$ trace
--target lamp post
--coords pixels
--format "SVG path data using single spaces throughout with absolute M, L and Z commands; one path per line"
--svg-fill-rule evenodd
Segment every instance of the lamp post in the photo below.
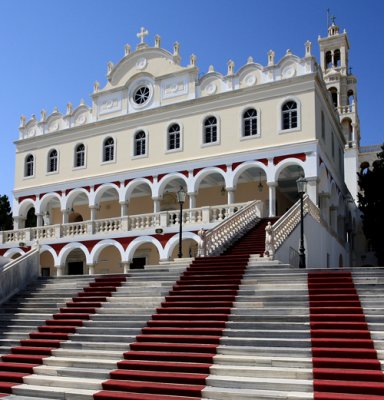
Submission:
M 300 222 L 300 236 L 299 259 L 299 268 L 306 268 L 305 250 L 304 245 L 304 218 L 303 201 L 303 197 L 306 192 L 307 181 L 304 177 L 300 177 L 296 182 L 297 183 L 297 187 L 300 198 L 300 211 L 301 215 Z
M 179 191 L 177 193 L 177 200 L 180 206 L 179 219 L 179 245 L 178 258 L 182 258 L 183 257 L 182 250 L 182 219 L 183 205 L 185 201 L 186 197 L 186 193 L 183 188 L 184 187 L 180 187 Z

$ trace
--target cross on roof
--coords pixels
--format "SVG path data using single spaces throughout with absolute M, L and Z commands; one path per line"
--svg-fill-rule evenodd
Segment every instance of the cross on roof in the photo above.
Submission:
M 137 37 L 140 38 L 140 44 L 144 44 L 144 40 L 147 35 L 149 34 L 148 30 L 147 30 L 143 27 L 141 27 L 141 29 L 139 33 L 137 33 Z
M 332 23 L 334 26 L 335 22 L 336 17 L 334 16 L 331 17 Z

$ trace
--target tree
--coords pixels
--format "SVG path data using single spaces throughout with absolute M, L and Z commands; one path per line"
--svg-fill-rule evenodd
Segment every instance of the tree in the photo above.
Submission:
M 366 237 L 375 252 L 378 259 L 379 265 L 384 265 L 384 246 L 383 233 L 382 235 L 384 224 L 384 192 L 382 187 L 384 180 L 384 143 L 381 147 L 381 152 L 377 154 L 378 158 L 373 164 L 371 169 L 364 166 L 358 175 L 358 181 L 361 191 L 358 195 L 359 204 L 359 208 L 362 212 L 363 228 Z
M 11 230 L 13 229 L 13 222 L 11 208 L 9 200 L 7 196 L 5 195 L 1 195 L 0 198 L 0 231 Z

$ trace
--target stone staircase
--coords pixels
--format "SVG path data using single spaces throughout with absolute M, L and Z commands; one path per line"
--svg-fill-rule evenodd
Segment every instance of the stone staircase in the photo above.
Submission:
M 119 399 L 142 400 L 192 400 L 198 398 L 209 400 L 281 399 L 300 400 L 384 400 L 384 393 L 366 394 L 346 392 L 340 393 L 314 391 L 314 374 L 312 360 L 311 312 L 308 279 L 308 272 L 254 255 L 244 254 L 229 250 L 226 255 L 197 259 L 189 266 L 176 264 L 165 268 L 155 267 L 142 271 L 131 271 L 127 277 L 100 276 L 97 283 L 96 277 L 69 277 L 41 280 L 2 307 L 0 313 L 1 333 L 0 392 L 4 392 L 4 398 L 17 400 L 48 399 L 83 400 L 87 399 L 110 400 Z M 380 373 L 384 363 L 384 269 L 353 269 L 353 278 L 377 353 L 375 389 L 380 390 Z M 6 355 L 14 352 L 13 348 L 26 347 L 30 332 L 56 333 L 38 326 L 50 326 L 69 335 L 66 339 L 60 335 L 59 344 L 41 357 L 39 363 L 17 362 Z M 252 251 L 254 237 L 250 234 L 237 244 Z M 111 290 L 111 282 L 119 283 L 109 297 L 100 292 L 103 285 Z M 20 364 L 25 368 L 20 372 Z

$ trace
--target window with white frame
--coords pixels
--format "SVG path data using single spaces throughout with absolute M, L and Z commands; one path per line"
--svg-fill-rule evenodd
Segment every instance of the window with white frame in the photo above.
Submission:
M 146 154 L 146 135 L 144 131 L 140 131 L 136 133 L 134 139 L 134 156 L 141 156 Z
M 180 125 L 178 124 L 172 124 L 168 129 L 168 131 L 167 150 L 173 150 L 180 149 L 181 144 L 180 137 L 181 139 L 181 134 Z
M 204 144 L 213 143 L 217 142 L 218 138 L 217 133 L 217 121 L 216 117 L 212 116 L 208 117 L 204 120 L 204 133 L 203 140 Z
M 30 154 L 29 156 L 28 154 L 25 160 L 25 167 L 24 176 L 26 177 L 30 177 L 34 175 L 34 156 Z
M 286 102 L 285 102 L 282 107 L 282 130 L 286 130 L 296 128 L 298 127 L 298 109 L 297 104 L 295 101 L 291 100 Z
M 258 134 L 258 118 L 257 111 L 253 108 L 246 110 L 243 114 L 243 135 L 244 137 L 255 136 Z
M 85 148 L 84 144 L 81 143 L 76 146 L 75 151 L 74 164 L 75 168 L 85 166 Z
M 48 157 L 48 164 L 47 169 L 48 173 L 57 172 L 58 168 L 58 154 L 56 149 L 54 149 L 50 151 Z
M 113 161 L 114 159 L 114 139 L 110 137 L 104 141 L 103 150 L 103 162 Z

